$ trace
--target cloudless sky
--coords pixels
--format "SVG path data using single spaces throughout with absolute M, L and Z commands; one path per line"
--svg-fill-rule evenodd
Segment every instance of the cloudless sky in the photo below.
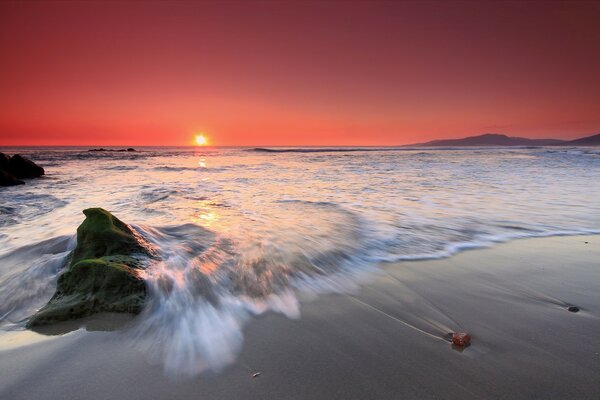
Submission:
M 285 2 L 122 2 L 16 2 L 4 1 L 0 5 L 0 145 L 189 145 L 197 132 L 204 131 L 214 145 L 391 145 L 492 132 L 531 137 L 575 138 L 600 132 L 600 2 L 591 2 L 400 2 Z

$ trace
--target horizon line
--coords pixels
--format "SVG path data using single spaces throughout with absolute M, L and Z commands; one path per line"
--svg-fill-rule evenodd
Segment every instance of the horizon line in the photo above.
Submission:
M 430 142 L 448 140 L 457 140 L 488 135 L 498 135 L 513 138 L 536 140 L 560 140 L 566 142 L 600 134 L 600 129 L 598 133 L 584 134 L 584 136 L 569 139 L 550 137 L 511 136 L 510 134 L 489 132 L 458 137 L 451 137 L 431 139 L 424 142 L 401 144 L 388 144 L 376 145 L 370 144 L 366 145 L 354 144 L 290 144 L 286 145 L 282 144 L 251 144 L 229 145 L 202 145 L 202 146 L 191 144 L 125 144 L 70 144 L 0 144 L 0 148 L 7 147 L 90 147 L 94 148 L 109 147 L 131 147 L 135 146 L 140 147 L 179 147 L 202 148 L 253 147 L 257 148 L 270 147 L 356 147 L 373 148 L 380 147 L 384 148 L 393 147 L 404 147 L 422 145 Z

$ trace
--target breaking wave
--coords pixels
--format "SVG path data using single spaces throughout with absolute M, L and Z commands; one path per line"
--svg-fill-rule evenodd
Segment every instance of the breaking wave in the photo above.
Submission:
M 342 147 L 334 147 L 330 148 L 254 148 L 250 150 L 255 152 L 270 153 L 319 153 L 342 152 L 368 152 L 391 151 L 400 151 L 415 150 L 410 148 L 388 147 L 378 147 L 376 148 L 368 147 L 350 148 Z
M 300 316 L 298 293 L 320 293 L 328 291 L 343 291 L 355 286 L 359 275 L 372 268 L 362 257 L 364 244 L 358 221 L 353 215 L 336 209 L 328 203 L 283 203 L 288 210 L 289 223 L 270 229 L 266 236 L 245 232 L 238 236 L 223 236 L 194 225 L 186 225 L 161 229 L 141 228 L 145 237 L 159 249 L 160 261 L 149 266 L 144 275 L 151 291 L 151 301 L 135 329 L 137 345 L 156 360 L 163 362 L 167 373 L 178 376 L 197 374 L 207 369 L 217 371 L 233 361 L 241 346 L 243 325 L 250 317 L 269 311 L 281 313 L 293 319 Z M 311 226 L 295 228 L 296 218 L 305 211 L 311 211 L 328 220 L 329 226 L 316 230 Z

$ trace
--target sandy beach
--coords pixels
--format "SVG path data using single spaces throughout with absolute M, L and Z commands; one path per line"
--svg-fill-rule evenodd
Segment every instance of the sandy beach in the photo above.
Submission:
M 519 240 L 489 248 L 466 251 L 447 259 L 387 264 L 355 293 L 331 295 L 302 303 L 301 318 L 294 320 L 269 312 L 246 326 L 243 348 L 235 363 L 220 373 L 205 373 L 197 377 L 185 379 L 166 376 L 159 362 L 133 346 L 125 329 L 111 332 L 78 330 L 63 335 L 47 336 L 26 331 L 4 334 L 0 354 L 0 399 L 191 399 L 553 399 L 597 399 L 600 395 L 600 297 L 597 292 L 600 281 L 600 236 L 572 236 Z M 453 349 L 444 336 L 451 331 L 466 331 L 472 335 L 472 345 L 463 351 Z M 576 314 L 566 310 L 572 305 L 581 308 Z

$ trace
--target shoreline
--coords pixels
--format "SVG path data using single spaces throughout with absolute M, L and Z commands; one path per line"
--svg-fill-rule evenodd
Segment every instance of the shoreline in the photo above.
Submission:
M 219 373 L 210 372 L 191 378 L 165 376 L 161 365 L 136 349 L 127 340 L 126 333 L 77 331 L 29 345 L 0 349 L 0 368 L 5 372 L 0 378 L 0 397 L 19 399 L 74 399 L 82 397 L 93 399 L 122 396 L 135 399 L 188 398 L 341 398 L 363 399 L 368 398 L 452 398 L 469 399 L 492 398 L 597 399 L 600 394 L 600 300 L 596 294 L 600 278 L 600 234 L 520 239 L 458 253 L 446 258 L 381 264 L 381 269 L 354 293 L 325 295 L 301 304 L 301 318 L 294 320 L 272 312 L 258 317 L 245 326 L 243 348 L 236 361 Z M 444 337 L 449 331 L 469 331 L 473 344 L 462 352 L 455 351 Z M 581 309 L 576 314 L 566 310 L 571 304 Z

